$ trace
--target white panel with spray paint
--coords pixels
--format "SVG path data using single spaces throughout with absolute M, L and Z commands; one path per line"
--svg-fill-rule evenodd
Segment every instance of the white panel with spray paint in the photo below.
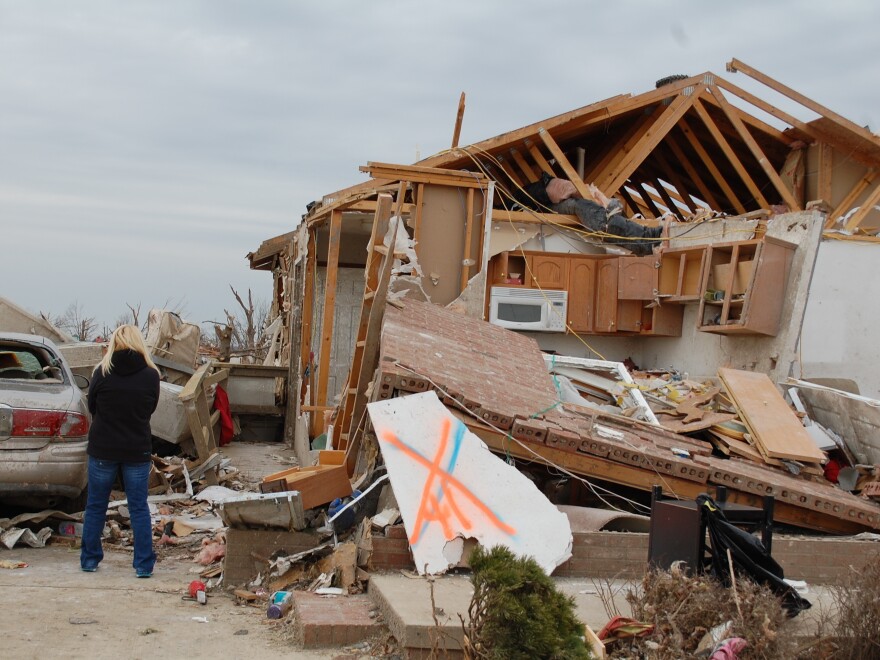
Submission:
M 465 539 L 472 538 L 487 548 L 502 544 L 518 555 L 531 555 L 548 574 L 571 556 L 572 536 L 568 519 L 519 471 L 491 453 L 483 442 L 473 434 L 443 406 L 433 391 L 369 404 L 368 408 L 419 572 L 438 573 L 458 564 L 462 557 Z

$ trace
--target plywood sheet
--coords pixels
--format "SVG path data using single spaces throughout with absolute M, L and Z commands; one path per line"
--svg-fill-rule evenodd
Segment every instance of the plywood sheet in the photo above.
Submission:
M 742 419 L 759 449 L 767 457 L 818 463 L 826 461 L 825 453 L 819 450 L 799 420 L 766 374 L 725 368 L 719 368 L 718 373 L 728 392 L 734 401 Z

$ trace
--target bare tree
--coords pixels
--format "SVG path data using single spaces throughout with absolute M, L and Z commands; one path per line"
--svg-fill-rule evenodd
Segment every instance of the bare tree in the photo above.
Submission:
M 257 327 L 255 323 L 256 312 L 251 290 L 248 288 L 248 301 L 246 305 L 237 291 L 230 284 L 230 288 L 237 302 L 243 311 L 245 316 L 246 323 L 244 325 L 237 316 L 225 309 L 224 310 L 230 325 L 233 329 L 233 344 L 244 350 L 253 350 L 256 348 L 257 332 Z
M 81 341 L 90 341 L 94 338 L 99 327 L 98 323 L 95 317 L 86 315 L 82 306 L 77 300 L 69 305 L 67 309 L 53 320 L 54 325 L 66 331 L 75 338 Z

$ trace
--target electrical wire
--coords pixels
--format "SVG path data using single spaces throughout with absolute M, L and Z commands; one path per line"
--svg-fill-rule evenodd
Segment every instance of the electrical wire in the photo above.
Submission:
M 618 498 L 641 510 L 650 511 L 649 507 L 599 486 L 559 465 L 531 449 L 529 446 L 502 429 L 479 417 L 467 408 L 428 376 L 400 363 L 396 363 L 397 367 L 401 368 L 429 382 L 433 388 L 451 400 L 460 410 L 493 430 L 504 437 L 505 442 L 511 441 L 532 455 L 539 462 L 555 469 L 561 473 L 584 484 L 601 501 L 610 508 L 621 513 L 630 513 L 615 506 L 606 500 L 598 491 L 602 490 L 610 497 Z M 665 481 L 661 476 L 669 491 L 673 496 L 678 497 Z M 635 451 L 640 451 L 637 447 L 630 445 Z M 509 449 L 504 451 L 509 455 Z

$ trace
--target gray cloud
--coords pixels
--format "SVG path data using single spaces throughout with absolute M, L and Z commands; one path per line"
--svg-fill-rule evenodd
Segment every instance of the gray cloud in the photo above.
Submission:
M 860 124 L 880 128 L 876 35 L 880 6 L 862 2 L 742 2 L 726 5 L 688 0 L 607 3 L 435 0 L 420 2 L 385 0 L 318 3 L 265 0 L 258 3 L 204 0 L 166 2 L 90 0 L 29 2 L 0 0 L 0 235 L 5 254 L 0 264 L 0 293 L 33 310 L 59 311 L 76 299 L 91 313 L 110 323 L 133 301 L 149 305 L 184 297 L 193 320 L 218 318 L 232 302 L 227 283 L 267 298 L 272 288 L 268 274 L 248 272 L 244 256 L 264 239 L 294 228 L 308 201 L 366 178 L 356 168 L 367 161 L 411 162 L 448 147 L 460 91 L 468 93 L 461 142 L 473 142 L 619 93 L 647 91 L 660 76 L 712 70 L 771 100 L 768 90 L 742 76 L 724 73 L 724 63 L 735 56 Z M 810 115 L 779 98 L 779 104 L 807 119 Z

